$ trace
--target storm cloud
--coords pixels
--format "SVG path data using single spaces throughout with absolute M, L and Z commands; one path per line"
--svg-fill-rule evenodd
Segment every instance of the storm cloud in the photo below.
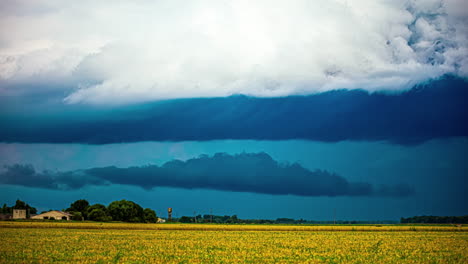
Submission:
M 88 185 L 104 185 L 117 184 L 138 186 L 148 190 L 157 187 L 169 187 L 189 189 L 208 189 L 224 191 L 260 193 L 276 195 L 319 196 L 379 196 L 402 197 L 412 195 L 415 189 L 405 184 L 375 186 L 364 182 L 350 182 L 341 176 L 324 170 L 311 171 L 296 163 L 292 164 L 281 164 L 274 160 L 267 153 L 245 153 L 234 155 L 223 153 L 218 153 L 210 157 L 205 155 L 185 161 L 175 160 L 166 163 L 161 166 L 153 165 L 126 168 L 106 167 L 64 172 L 54 172 L 50 171 L 36 172 L 31 165 L 14 165 L 5 167 L 5 171 L 0 174 L 0 183 L 50 189 L 78 189 Z
M 10 166 L 5 166 L 5 171 L 0 174 L 0 183 L 3 184 L 17 185 L 36 188 L 55 189 L 63 189 L 67 190 L 72 189 L 78 189 L 88 185 L 106 185 L 109 183 L 99 178 L 91 177 L 80 171 L 59 172 L 46 170 L 41 172 L 37 172 L 32 165 L 26 164 L 15 164 Z
M 49 107 L 47 111 L 35 109 L 26 112 L 8 113 L 8 107 L 0 119 L 0 141 L 7 142 L 42 143 L 77 143 L 98 144 L 145 141 L 183 141 L 187 140 L 202 141 L 220 139 L 239 139 L 272 140 L 302 139 L 329 142 L 348 140 L 367 141 L 385 141 L 401 144 L 416 144 L 436 138 L 459 137 L 468 137 L 468 109 L 466 105 L 468 98 L 468 81 L 451 76 L 446 77 L 424 84 L 415 86 L 410 91 L 395 94 L 383 93 L 370 93 L 360 90 L 338 90 L 307 96 L 299 96 L 276 98 L 255 98 L 244 96 L 170 100 L 147 104 L 113 108 L 75 108 L 78 106 L 63 106 Z M 26 104 L 22 109 L 29 109 Z

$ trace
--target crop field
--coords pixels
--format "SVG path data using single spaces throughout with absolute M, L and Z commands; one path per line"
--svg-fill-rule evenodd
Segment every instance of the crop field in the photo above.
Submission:
M 443 263 L 468 263 L 468 230 L 464 227 L 440 226 L 401 226 L 397 225 L 381 226 L 302 226 L 260 225 L 148 224 L 36 222 L 0 222 L 0 263 L 72 263 L 76 262 L 87 263 Z

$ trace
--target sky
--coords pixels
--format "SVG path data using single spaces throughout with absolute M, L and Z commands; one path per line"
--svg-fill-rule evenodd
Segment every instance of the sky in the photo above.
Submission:
M 93 203 L 107 204 L 115 200 L 128 199 L 155 210 L 159 216 L 167 217 L 167 207 L 173 207 L 175 217 L 197 214 L 237 215 L 241 218 L 275 219 L 281 217 L 316 220 L 393 220 L 416 215 L 466 215 L 468 210 L 466 189 L 468 166 L 468 3 L 461 0 L 363 1 L 145 1 L 105 1 L 5 0 L 0 2 L 0 203 L 13 204 L 18 198 L 41 210 L 67 208 L 74 200 L 85 199 Z

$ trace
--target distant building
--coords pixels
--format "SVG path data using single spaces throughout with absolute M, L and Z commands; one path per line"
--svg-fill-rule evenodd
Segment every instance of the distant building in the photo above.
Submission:
M 33 216 L 32 215 L 31 219 L 53 220 L 71 220 L 71 214 L 65 212 L 59 211 L 53 210 L 55 211 L 51 211 Z
M 12 219 L 12 214 L 0 214 L 0 220 L 8 220 Z
M 27 217 L 26 210 L 24 209 L 13 209 L 13 219 L 26 219 Z
M 157 221 L 157 223 L 165 223 L 166 221 L 166 220 L 162 218 L 158 218 Z

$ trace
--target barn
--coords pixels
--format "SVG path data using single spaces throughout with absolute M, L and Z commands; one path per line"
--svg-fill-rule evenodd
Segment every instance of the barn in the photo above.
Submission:
M 55 210 L 51 211 L 33 216 L 32 215 L 31 219 L 53 220 L 71 220 L 71 214 L 62 211 L 58 211 Z
M 25 219 L 27 218 L 27 214 L 25 209 L 13 209 L 13 219 Z

